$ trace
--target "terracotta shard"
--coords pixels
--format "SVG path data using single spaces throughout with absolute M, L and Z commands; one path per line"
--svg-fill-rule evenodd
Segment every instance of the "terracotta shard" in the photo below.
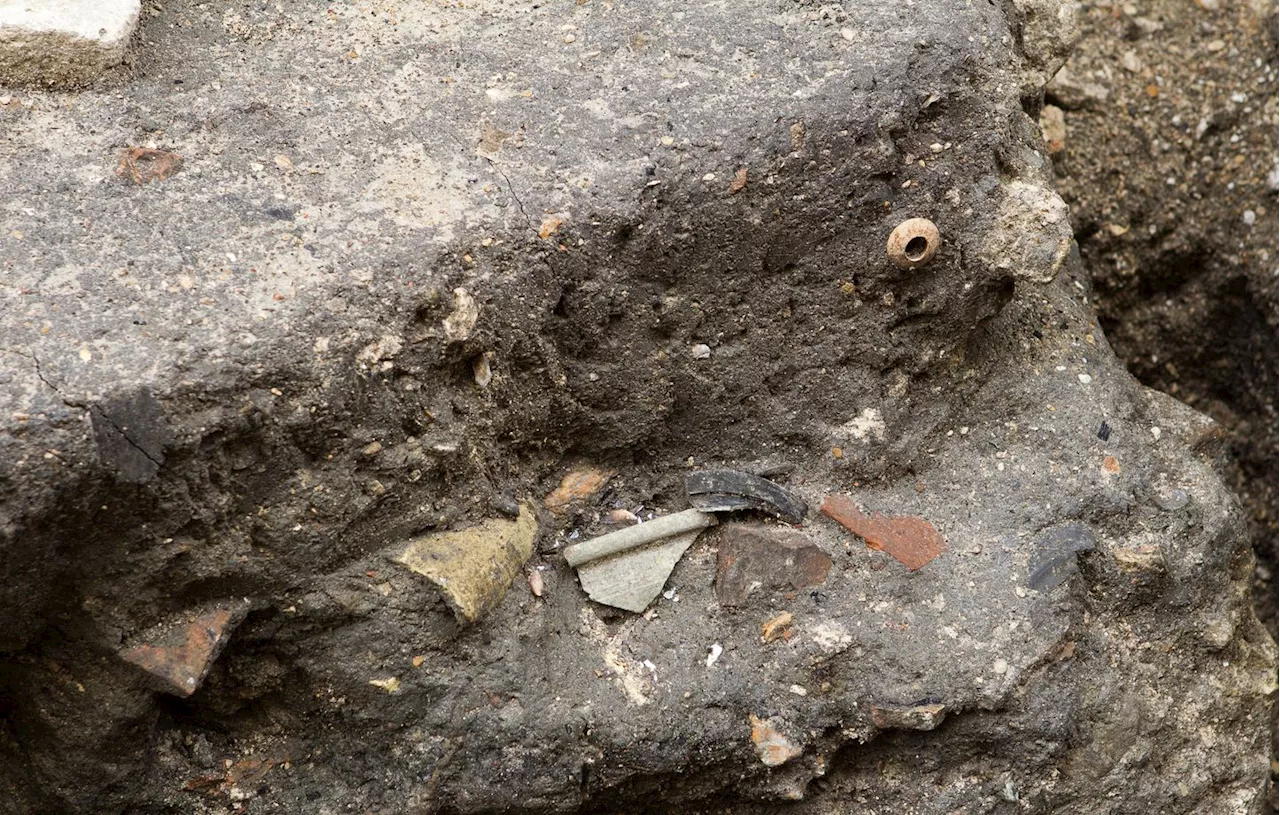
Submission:
M 248 607 L 239 604 L 219 606 L 192 619 L 169 625 L 144 638 L 151 641 L 120 651 L 121 658 L 143 669 L 160 684 L 164 691 L 182 697 L 188 697 L 198 689 L 235 628 L 245 615 Z
M 824 500 L 821 511 L 864 540 L 870 548 L 887 553 L 913 571 L 920 569 L 939 555 L 946 547 L 946 539 L 928 520 L 911 516 L 886 515 L 878 512 L 864 513 L 850 497 L 833 494 Z

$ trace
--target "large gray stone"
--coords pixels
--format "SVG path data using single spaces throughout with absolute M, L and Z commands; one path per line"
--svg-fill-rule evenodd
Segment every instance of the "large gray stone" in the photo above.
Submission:
M 1 112 L 0 305 L 0 611 L 4 612 L 0 784 L 8 811 L 186 811 L 231 800 L 245 811 L 533 811 L 662 806 L 811 811 L 991 811 L 1130 812 L 1255 811 L 1266 783 L 1275 650 L 1250 613 L 1238 510 L 1213 469 L 1217 430 L 1195 412 L 1135 384 L 1099 333 L 1077 255 L 1056 250 L 1063 213 L 1049 185 L 1028 89 L 1046 70 L 1046 6 L 1036 5 L 1038 46 L 1024 50 L 1014 7 L 994 4 L 592 3 L 268 7 L 253 3 L 163 9 L 127 102 L 86 91 L 72 109 L 38 93 Z M 943 553 L 913 573 L 814 512 L 804 532 L 834 563 L 820 587 L 755 593 L 733 610 L 715 601 L 716 554 L 705 542 L 691 547 L 647 616 L 593 606 L 558 553 L 569 538 L 597 534 L 608 509 L 679 511 L 689 463 L 779 473 L 811 507 L 840 492 L 872 511 L 924 518 L 948 540 Z M 544 513 L 529 582 L 464 629 L 430 582 L 394 562 L 424 530 L 472 527 L 516 501 L 543 496 L 580 464 L 616 472 L 608 487 L 562 514 Z M 247 597 L 252 610 L 186 702 L 156 701 L 118 648 L 207 604 Z M 884 255 L 888 233 L 909 216 L 932 219 L 944 243 L 929 265 L 903 272 Z M 167 168 L 149 184 L 117 169 L 128 146 Z M 760 626 L 787 610 L 790 633 L 763 643 Z
M 92 82 L 106 70 L 122 63 L 138 23 L 140 8 L 140 0 L 0 0 L 0 85 L 80 86 Z

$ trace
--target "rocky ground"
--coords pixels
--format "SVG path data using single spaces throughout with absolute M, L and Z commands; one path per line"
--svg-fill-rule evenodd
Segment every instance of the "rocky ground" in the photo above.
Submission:
M 1256 813 L 1266 806 L 1276 697 L 1276 646 L 1251 610 L 1255 567 L 1243 512 L 1220 472 L 1232 439 L 1217 422 L 1134 379 L 1114 350 L 1064 202 L 1053 190 L 1055 161 L 1037 122 L 1044 90 L 1076 37 L 1071 7 L 1053 2 L 892 4 L 509 2 L 425 5 L 390 1 L 287 8 L 252 2 L 145 4 L 131 62 L 79 93 L 15 87 L 0 100 L 0 475 L 0 811 L 98 814 L 631 812 Z M 693 541 L 644 613 L 593 603 L 564 554 L 572 544 L 688 508 L 687 474 L 724 468 L 767 476 L 808 509 L 736 511 Z M 927 249 L 889 237 L 913 218 L 929 218 L 940 237 Z
M 1077 238 L 1098 294 L 1099 318 L 1119 356 L 1145 384 L 1164 391 L 1212 416 L 1228 433 L 1230 453 L 1222 462 L 1223 473 L 1246 507 L 1257 563 L 1254 580 L 1254 607 L 1273 639 L 1277 636 L 1277 386 L 1277 29 L 1274 3 L 1209 1 L 1192 3 L 1085 4 L 1079 46 L 1047 93 L 1046 138 L 1061 139 L 1052 147 L 1059 188 L 1071 206 Z M 1274 763 L 1270 809 L 1276 810 Z
M 1049 127 L 1058 186 L 1071 208 L 1082 255 L 1097 290 L 1099 318 L 1118 355 L 1139 379 L 1212 416 L 1227 431 L 1231 456 L 1224 462 L 1228 479 L 1246 506 L 1258 561 L 1255 590 L 1257 612 L 1276 635 L 1277 445 L 1277 20 L 1275 3 L 1220 0 L 1084 4 L 1081 41 L 1063 71 L 1048 87 Z

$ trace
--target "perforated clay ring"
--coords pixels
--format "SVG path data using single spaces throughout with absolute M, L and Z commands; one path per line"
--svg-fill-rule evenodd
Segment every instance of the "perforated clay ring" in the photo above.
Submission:
M 900 223 L 890 234 L 886 249 L 889 259 L 900 268 L 911 269 L 919 267 L 930 261 L 935 254 L 940 243 L 940 235 L 938 229 L 930 220 L 923 218 L 911 218 Z

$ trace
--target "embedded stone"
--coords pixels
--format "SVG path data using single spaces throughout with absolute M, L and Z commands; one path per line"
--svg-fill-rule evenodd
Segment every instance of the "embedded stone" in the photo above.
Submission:
M 732 606 L 743 605 L 755 591 L 795 590 L 823 584 L 832 565 L 831 558 L 803 534 L 779 527 L 747 524 L 725 524 L 719 528 L 717 540 L 719 544 L 715 593 L 721 605 Z
M 946 706 L 939 703 L 932 703 L 910 706 L 871 706 L 871 719 L 877 728 L 927 731 L 932 730 L 942 723 L 946 715 Z
M 121 651 L 121 658 L 141 668 L 157 681 L 165 692 L 187 698 L 199 688 L 236 627 L 247 611 L 247 605 L 237 604 L 219 606 L 192 619 L 171 623 L 149 633 L 142 643 Z

